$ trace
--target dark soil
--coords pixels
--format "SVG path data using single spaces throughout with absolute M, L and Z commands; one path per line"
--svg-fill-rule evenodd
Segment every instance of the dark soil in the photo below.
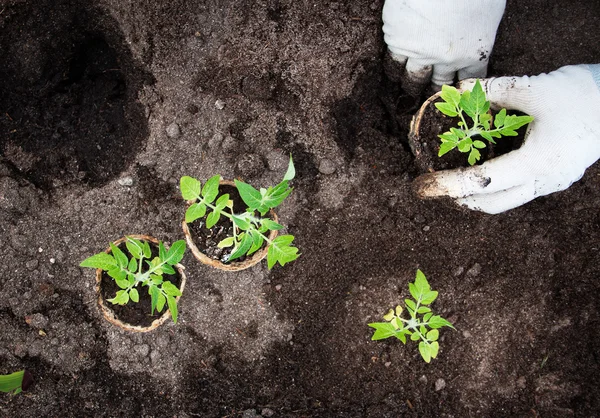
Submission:
M 410 119 L 421 104 L 383 75 L 382 1 L 302 2 L 287 0 L 179 0 L 150 2 L 138 0 L 0 0 L 0 272 L 0 374 L 27 368 L 37 381 L 25 395 L 0 397 L 0 415 L 10 417 L 66 416 L 243 417 L 594 417 L 600 410 L 600 304 L 600 169 L 597 162 L 569 190 L 541 198 L 507 213 L 491 216 L 454 207 L 445 201 L 420 201 L 410 185 L 419 172 L 406 142 Z M 297 169 L 293 194 L 277 211 L 302 254 L 297 261 L 269 271 L 264 263 L 238 273 L 217 271 L 198 263 L 188 251 L 184 259 L 188 283 L 180 301 L 178 325 L 168 321 L 152 333 L 125 333 L 104 320 L 96 305 L 93 270 L 78 268 L 79 262 L 125 234 L 146 233 L 170 243 L 182 238 L 181 223 L 185 205 L 176 189 L 181 175 L 205 179 L 217 173 L 258 185 L 278 183 L 292 153 Z M 509 0 L 490 62 L 489 76 L 534 75 L 570 64 L 600 63 L 600 3 L 580 0 Z M 368 325 L 404 299 L 418 267 L 440 295 L 431 308 L 455 324 L 456 330 L 442 329 L 439 358 L 425 365 L 415 344 L 402 345 L 398 340 L 372 341 Z
M 125 323 L 136 326 L 146 327 L 151 325 L 153 321 L 160 317 L 167 309 L 166 305 L 162 312 L 154 311 L 154 315 L 152 315 L 152 306 L 151 299 L 146 287 L 142 287 L 138 288 L 139 300 L 137 303 L 131 301 L 124 305 L 113 304 L 107 300 L 115 297 L 117 292 L 121 290 L 114 280 L 103 271 L 100 289 L 102 297 L 106 306 L 110 308 L 114 313 L 116 318 Z M 172 275 L 164 274 L 162 280 L 171 282 L 178 288 L 180 288 L 181 278 L 179 274 Z M 151 259 L 158 256 L 158 246 L 151 244 L 152 255 Z M 126 250 L 126 246 L 123 242 L 119 247 L 126 254 L 129 259 L 133 256 Z
M 453 127 L 457 128 L 460 118 L 452 118 L 444 115 L 435 108 L 434 103 L 443 101 L 441 99 L 435 101 L 424 110 L 420 126 L 419 135 L 421 141 L 417 144 L 420 148 L 421 152 L 415 160 L 415 164 L 420 168 L 422 172 L 436 171 L 471 166 L 468 162 L 468 153 L 461 153 L 456 149 L 449 152 L 438 158 L 439 147 L 441 143 L 438 135 L 447 132 Z M 477 164 L 482 164 L 486 161 L 517 149 L 522 145 L 527 127 L 525 126 L 518 130 L 518 136 L 512 137 L 503 137 L 496 140 L 496 144 L 492 144 L 480 136 L 474 137 L 473 140 L 480 140 L 486 143 L 486 148 L 480 149 L 481 157 Z M 508 114 L 517 114 L 513 111 L 508 111 Z M 467 121 L 470 125 L 473 121 L 468 119 Z M 495 117 L 496 112 L 492 112 L 492 116 Z

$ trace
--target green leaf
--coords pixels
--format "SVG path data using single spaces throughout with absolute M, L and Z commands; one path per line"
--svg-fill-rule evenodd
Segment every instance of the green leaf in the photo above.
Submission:
M 167 301 L 169 309 L 170 310 L 173 321 L 175 324 L 177 323 L 178 313 L 177 303 L 174 297 L 172 296 L 167 296 Z
M 230 199 L 230 195 L 228 194 L 223 194 L 225 195 L 220 196 L 215 203 L 215 206 L 221 211 L 227 206 Z
M 243 230 L 248 230 L 250 227 L 250 222 L 245 219 L 244 217 L 237 215 L 232 215 L 232 220 L 235 226 L 240 229 Z
M 139 302 L 139 295 L 137 289 L 133 288 L 129 291 L 129 298 L 134 302 Z
M 504 125 L 504 121 L 506 116 L 507 111 L 503 107 L 495 116 L 494 123 L 494 127 L 499 128 Z
M 412 341 L 416 341 L 420 340 L 421 337 L 420 337 L 419 333 L 415 332 L 413 333 L 412 333 L 410 337 Z
M 474 165 L 480 158 L 481 156 L 480 152 L 476 148 L 472 148 L 470 153 L 469 154 L 468 158 L 468 162 L 470 165 Z
M 457 144 L 459 151 L 465 153 L 470 151 L 472 147 L 472 142 L 473 142 L 471 138 L 468 137 L 463 139 Z
M 446 320 L 440 316 L 438 315 L 434 315 L 436 316 L 433 316 L 429 319 L 427 324 L 430 328 L 434 329 L 438 329 L 444 326 L 446 326 L 450 327 L 454 329 L 454 328 L 451 323 Z
M 128 303 L 129 299 L 129 293 L 124 290 L 118 290 L 116 294 L 115 298 L 109 299 L 107 299 L 107 301 L 113 303 L 113 304 L 124 305 Z
M 390 322 L 394 327 L 396 329 L 400 329 L 404 328 L 402 322 L 399 317 L 395 316 Z
M 490 124 L 492 117 L 490 113 L 487 112 L 482 114 L 481 113 L 479 123 L 487 130 L 491 129 L 490 128 Z
M 387 321 L 391 321 L 395 316 L 394 314 L 394 310 L 392 309 L 390 309 L 387 314 L 384 315 L 383 318 L 384 319 Z
M 183 176 L 180 180 L 180 188 L 183 199 L 188 200 L 195 200 L 200 199 L 201 182 L 196 179 L 188 176 Z
M 215 210 L 209 214 L 206 219 L 206 228 L 212 228 L 219 221 L 221 214 L 218 210 Z
M 467 137 L 467 133 L 464 131 L 463 130 L 452 127 L 451 129 L 450 127 L 450 133 L 456 136 L 457 138 L 462 139 Z
M 486 144 L 482 141 L 478 140 L 474 140 L 476 141 L 473 141 L 473 145 L 475 148 L 482 149 L 486 147 Z
M 486 100 L 486 96 L 479 80 L 476 80 L 475 84 L 471 92 L 470 101 L 476 113 L 480 115 L 486 113 L 489 109 L 490 105 L 489 101 Z
M 432 303 L 436 299 L 438 295 L 438 291 L 428 291 L 423 294 L 422 295 L 421 300 L 421 304 L 426 305 L 428 305 Z
M 240 181 L 236 179 L 235 184 L 242 199 L 246 204 L 250 210 L 255 210 L 261 206 L 262 202 L 262 196 L 260 192 L 250 185 L 246 183 Z
M 0 392 L 7 392 L 5 393 L 11 392 L 14 394 L 20 393 L 25 371 L 21 370 L 7 375 L 0 375 Z
M 162 241 L 159 241 L 159 258 L 160 260 L 164 260 L 166 257 L 167 251 Z
M 162 261 L 170 265 L 174 265 L 180 262 L 184 255 L 186 248 L 186 244 L 185 240 L 178 240 L 172 244 L 165 257 Z
M 221 178 L 220 175 L 216 175 L 207 180 L 207 181 L 202 189 L 202 196 L 204 201 L 208 203 L 212 203 L 217 196 L 219 192 L 219 183 Z
M 167 295 L 168 296 L 181 296 L 181 292 L 175 285 L 168 281 L 164 281 L 162 284 L 162 289 Z
M 174 275 L 176 273 L 175 269 L 168 264 L 163 264 L 161 268 L 164 274 Z
M 127 271 L 118 267 L 114 267 L 107 271 L 108 275 L 117 281 L 120 280 L 126 280 L 127 278 Z
M 454 117 L 458 116 L 458 113 L 455 106 L 449 103 L 434 103 L 435 107 L 442 113 L 450 117 Z
M 395 336 L 402 341 L 403 344 L 406 344 L 406 336 L 409 332 L 407 330 L 403 330 L 401 331 L 396 333 Z
M 126 289 L 130 286 L 130 282 L 125 278 L 115 278 L 115 280 L 117 284 L 120 289 Z
M 234 237 L 228 237 L 219 242 L 217 245 L 218 248 L 225 248 L 234 245 Z
M 262 247 L 264 243 L 264 239 L 262 235 L 256 231 L 249 231 L 250 234 L 252 238 L 252 245 L 248 251 L 246 255 L 250 255 L 257 251 Z
M 431 353 L 429 344 L 428 344 L 423 341 L 422 340 L 419 344 L 419 351 L 422 357 L 426 363 L 430 363 L 431 359 Z
M 438 154 L 438 157 L 440 157 L 444 155 L 453 149 L 456 148 L 457 144 L 452 142 L 443 142 L 440 146 Z
M 439 343 L 436 341 L 435 341 L 431 343 L 430 342 L 429 347 L 431 358 L 436 358 L 438 354 L 439 350 Z
M 129 262 L 128 270 L 133 273 L 137 271 L 138 267 L 137 261 L 135 258 L 131 258 Z
M 185 222 L 190 223 L 204 216 L 207 208 L 205 204 L 201 203 L 195 203 L 190 205 L 186 211 L 185 216 Z
M 228 260 L 231 261 L 236 259 L 246 254 L 251 247 L 253 242 L 251 235 L 248 233 L 243 233 L 238 236 L 240 242 L 236 244 L 233 251 Z
M 116 266 L 117 266 L 117 262 L 113 256 L 104 252 L 102 252 L 89 257 L 80 263 L 80 267 L 88 267 L 97 269 L 101 269 L 107 271 Z
M 461 139 L 458 136 L 451 131 L 449 131 L 439 135 L 437 136 L 444 142 L 459 143 L 457 142 Z
M 154 315 L 154 312 L 157 306 L 157 303 L 160 295 L 162 295 L 159 289 L 156 285 L 152 284 L 149 287 L 148 292 L 151 297 L 151 315 Z
M 268 230 L 280 230 L 284 228 L 283 226 L 276 222 L 271 220 L 272 219 L 268 219 L 264 218 L 266 219 L 261 219 L 261 223 L 262 225 L 267 227 Z
M 151 250 L 150 245 L 148 241 L 144 241 L 143 244 L 143 254 L 145 258 L 150 258 L 152 254 L 151 255 Z
M 440 97 L 446 102 L 451 105 L 455 108 L 459 105 L 461 97 L 460 93 L 455 87 L 447 85 L 443 85 L 441 90 Z
M 127 268 L 129 260 L 128 259 L 124 252 L 115 245 L 112 243 L 110 243 L 111 252 L 115 259 L 119 268 L 123 268 L 123 269 Z
M 492 143 L 494 143 L 494 141 L 490 132 L 482 131 L 478 133 L 482 137 Z M 474 144 L 476 148 L 483 148 L 485 147 L 485 143 L 481 142 L 483 141 L 474 141 Z M 475 143 L 483 143 L 483 147 L 475 145 Z
M 140 240 L 129 237 L 127 237 L 126 244 L 127 249 L 133 257 L 137 259 L 141 259 L 143 254 L 143 245 Z
M 296 247 L 290 246 L 294 239 L 293 235 L 283 235 L 275 238 L 269 247 L 267 257 L 268 267 L 269 271 L 277 262 L 282 266 L 291 261 L 297 259 L 299 255 Z
M 290 154 L 289 165 L 288 163 L 288 168 L 283 178 L 284 181 L 288 181 L 292 180 L 295 176 L 296 172 L 295 171 L 295 166 L 294 166 L 292 157 Z
M 157 299 L 156 308 L 158 312 L 162 312 L 163 310 L 167 300 L 165 296 L 161 293 L 159 293 L 157 297 Z
M 423 318 L 423 321 L 426 322 L 433 316 L 433 313 L 430 312 L 430 313 L 425 314 Z
M 378 323 L 369 323 L 368 326 L 374 328 L 375 332 L 371 338 L 371 340 L 380 340 L 388 338 L 396 334 L 396 329 L 388 322 L 382 322 Z
M 468 91 L 464 91 L 461 95 L 461 98 L 459 104 L 460 108 L 469 116 L 474 119 L 476 112 L 471 102 L 471 92 L 467 90 Z
M 420 306 L 418 310 L 417 309 L 417 313 L 421 313 L 420 314 L 431 312 L 431 309 L 425 306 Z
M 426 338 L 430 341 L 437 341 L 439 337 L 439 332 L 437 329 L 433 329 L 428 332 L 427 331 Z
M 416 308 L 416 306 L 415 302 L 409 299 L 404 299 L 406 306 L 413 310 L 413 312 Z

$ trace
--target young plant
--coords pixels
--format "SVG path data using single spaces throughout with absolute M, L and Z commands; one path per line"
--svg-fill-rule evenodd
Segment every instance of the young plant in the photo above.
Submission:
M 32 375 L 26 370 L 22 370 L 6 375 L 0 375 L 0 392 L 10 393 L 14 395 L 18 394 L 25 390 L 30 386 L 33 381 Z
M 428 306 L 437 298 L 438 292 L 432 290 L 423 273 L 417 269 L 415 283 L 409 283 L 409 291 L 414 300 L 405 299 L 405 305 L 410 317 L 407 319 L 400 317 L 404 310 L 399 304 L 395 310 L 391 309 L 383 318 L 388 322 L 373 323 L 367 324 L 375 330 L 371 340 L 380 340 L 394 336 L 406 344 L 407 336 L 413 341 L 419 341 L 419 351 L 425 362 L 429 363 L 432 358 L 436 358 L 439 350 L 439 345 L 438 341 L 439 333 L 438 329 L 445 326 L 455 329 L 450 322 L 438 315 L 434 315 Z
M 167 304 L 174 323 L 177 322 L 178 313 L 176 297 L 181 296 L 181 291 L 170 281 L 163 279 L 163 274 L 176 274 L 174 267 L 183 257 L 186 247 L 184 240 L 176 241 L 167 252 L 163 243 L 159 241 L 159 255 L 153 258 L 149 242 L 126 236 L 125 246 L 131 256 L 130 260 L 122 250 L 112 243 L 110 244 L 111 254 L 102 252 L 85 259 L 79 266 L 103 270 L 114 280 L 120 289 L 112 299 L 107 300 L 113 304 L 124 305 L 131 301 L 135 303 L 139 302 L 139 292 L 143 287 L 147 287 L 147 291 L 151 298 L 151 314 L 154 315 L 154 311 L 162 312 L 163 308 Z
M 438 157 L 442 156 L 455 148 L 464 153 L 468 153 L 468 163 L 473 166 L 481 157 L 479 149 L 485 148 L 486 144 L 475 137 L 479 136 L 495 145 L 495 139 L 505 136 L 517 136 L 517 129 L 533 121 L 533 117 L 527 116 L 507 115 L 506 109 L 502 109 L 495 115 L 492 128 L 492 117 L 489 112 L 490 102 L 486 100 L 486 96 L 480 83 L 477 79 L 472 91 L 465 91 L 461 93 L 454 87 L 446 85 L 442 85 L 441 97 L 443 102 L 435 103 L 436 108 L 445 115 L 459 118 L 458 128 L 451 128 L 448 132 L 438 135 L 441 140 Z
M 206 228 L 212 228 L 223 216 L 229 219 L 233 225 L 233 235 L 222 240 L 217 245 L 221 248 L 232 247 L 232 251 L 227 260 L 229 262 L 245 255 L 250 256 L 265 244 L 268 246 L 267 259 L 269 270 L 278 262 L 282 266 L 298 258 L 298 249 L 292 246 L 294 235 L 281 235 L 270 241 L 268 231 L 281 229 L 284 227 L 266 216 L 270 210 L 280 205 L 293 189 L 287 183 L 295 177 L 295 169 L 290 156 L 288 168 L 281 182 L 275 186 L 258 190 L 250 185 L 235 179 L 235 184 L 241 198 L 248 207 L 244 213 L 234 213 L 233 202 L 228 194 L 219 195 L 219 187 L 220 175 L 216 175 L 207 180 L 202 188 L 200 180 L 187 176 L 182 177 L 180 181 L 180 187 L 183 199 L 195 202 L 190 205 L 185 214 L 185 222 L 190 223 L 205 216 L 210 209 L 210 213 L 206 217 Z

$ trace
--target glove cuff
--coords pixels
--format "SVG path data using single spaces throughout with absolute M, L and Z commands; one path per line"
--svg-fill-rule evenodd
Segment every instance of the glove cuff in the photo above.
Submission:
M 600 64 L 589 64 L 591 65 L 587 65 L 588 69 L 589 69 L 596 84 L 600 91 Z

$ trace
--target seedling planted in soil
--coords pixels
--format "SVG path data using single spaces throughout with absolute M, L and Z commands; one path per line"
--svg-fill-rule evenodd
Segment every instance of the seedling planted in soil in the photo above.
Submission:
M 147 291 L 151 298 L 151 314 L 154 315 L 154 311 L 162 312 L 163 308 L 167 304 L 174 323 L 177 323 L 178 311 L 176 298 L 181 295 L 181 291 L 172 282 L 163 279 L 163 274 L 176 274 L 174 267 L 180 262 L 184 255 L 186 247 L 184 240 L 176 241 L 167 252 L 163 243 L 159 241 L 158 248 L 158 256 L 152 258 L 152 252 L 149 242 L 130 237 L 126 237 L 125 245 L 131 257 L 130 259 L 117 245 L 110 244 L 111 253 L 102 252 L 85 259 L 79 266 L 101 269 L 114 279 L 120 289 L 112 299 L 107 300 L 113 304 L 124 305 L 131 301 L 135 303 L 139 302 L 140 294 L 138 289 L 148 287 Z
M 26 370 L 22 370 L 6 375 L 0 375 L 0 392 L 6 392 L 15 395 L 25 390 L 30 386 L 33 381 L 33 378 L 30 373 Z
M 415 282 L 409 284 L 409 291 L 414 300 L 405 299 L 405 306 L 411 318 L 407 319 L 400 317 L 405 310 L 399 305 L 389 311 L 383 318 L 388 322 L 373 323 L 367 324 L 375 330 L 371 340 L 380 340 L 394 336 L 406 344 L 407 336 L 413 341 L 419 341 L 419 350 L 423 359 L 428 363 L 438 355 L 439 347 L 439 328 L 446 326 L 454 329 L 453 325 L 445 319 L 438 315 L 434 315 L 428 305 L 434 302 L 438 295 L 438 291 L 433 291 L 422 272 L 417 270 Z
M 441 140 L 438 157 L 442 156 L 455 148 L 464 153 L 468 153 L 468 163 L 473 166 L 481 157 L 480 150 L 486 147 L 485 142 L 475 138 L 479 136 L 494 144 L 496 139 L 505 136 L 518 136 L 517 129 L 533 121 L 533 117 L 529 116 L 507 115 L 506 109 L 502 109 L 494 116 L 492 128 L 492 116 L 489 112 L 490 106 L 479 80 L 476 81 L 472 91 L 465 91 L 461 93 L 454 87 L 446 85 L 442 86 L 441 96 L 443 102 L 435 103 L 436 108 L 447 116 L 461 119 L 458 123 L 458 128 L 451 128 L 448 132 L 438 135 Z
M 228 194 L 219 195 L 219 183 L 222 176 L 216 175 L 207 180 L 203 187 L 198 179 L 187 176 L 182 177 L 180 181 L 181 192 L 184 199 L 193 202 L 188 208 L 185 215 L 185 222 L 189 224 L 209 213 L 206 217 L 206 228 L 210 229 L 223 217 L 228 218 L 233 226 L 233 236 L 229 236 L 218 243 L 219 248 L 232 247 L 232 251 L 227 260 L 229 262 L 244 256 L 250 256 L 266 244 L 268 248 L 267 257 L 268 268 L 271 269 L 278 261 L 281 266 L 298 258 L 298 249 L 292 245 L 294 235 L 284 235 L 278 236 L 272 240 L 268 238 L 268 231 L 279 230 L 285 227 L 266 216 L 270 210 L 280 205 L 293 190 L 287 183 L 295 177 L 295 169 L 290 156 L 288 168 L 283 180 L 275 186 L 258 190 L 248 184 L 236 179 L 235 184 L 241 198 L 248 208 L 242 213 L 235 213 L 233 209 L 233 202 Z

